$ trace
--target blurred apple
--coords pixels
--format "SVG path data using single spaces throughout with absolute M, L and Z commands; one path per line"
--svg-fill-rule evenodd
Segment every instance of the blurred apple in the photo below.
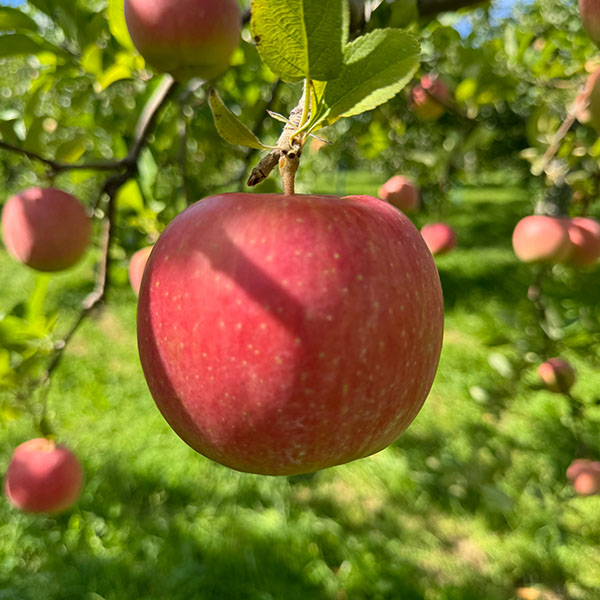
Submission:
M 576 376 L 576 372 L 570 363 L 563 358 L 559 357 L 555 357 L 547 360 L 538 367 L 538 375 L 548 390 L 559 393 L 564 393 L 568 392 L 575 382 Z
M 139 294 L 139 290 L 141 283 L 145 267 L 153 247 L 154 246 L 149 246 L 140 249 L 133 254 L 130 260 L 128 272 L 130 284 L 136 295 Z
M 18 446 L 13 453 L 4 482 L 7 497 L 14 506 L 26 512 L 37 513 L 55 513 L 70 508 L 80 496 L 83 482 L 83 471 L 80 463 L 74 454 L 66 448 L 44 438 L 36 438 L 28 441 Z
M 515 227 L 512 238 L 513 250 L 521 262 L 538 262 L 557 263 L 566 260 L 572 252 L 572 246 L 569 235 L 569 227 L 567 219 L 553 217 L 542 215 L 531 215 L 520 220 Z
M 2 212 L 2 230 L 4 242 L 9 253 L 17 260 L 39 271 L 59 271 L 72 266 L 80 260 L 87 249 L 91 238 L 91 222 L 83 205 L 73 195 L 57 189 L 33 187 L 12 197 L 7 201 Z
M 572 482 L 575 492 L 579 495 L 588 496 L 600 493 L 600 461 L 592 461 L 588 459 L 576 459 L 571 464 L 567 470 L 567 478 Z
M 568 261 L 576 266 L 589 266 L 597 262 L 600 257 L 600 223 L 594 219 L 583 217 L 575 217 L 569 221 L 568 231 L 572 247 L 572 252 Z
M 448 225 L 444 223 L 432 223 L 424 226 L 421 230 L 421 235 L 425 241 L 432 255 L 437 256 L 445 253 L 455 248 L 457 243 L 457 237 L 455 231 Z
M 443 115 L 445 111 L 444 101 L 448 99 L 449 95 L 449 91 L 445 83 L 434 75 L 424 75 L 421 79 L 419 84 L 414 86 L 411 92 L 411 102 L 414 113 L 422 119 L 431 120 L 437 119 Z
M 389 202 L 404 212 L 412 212 L 418 210 L 420 203 L 420 189 L 408 178 L 401 175 L 396 175 L 387 180 L 380 188 L 377 195 L 383 200 Z
M 600 6 L 598 0 L 579 0 L 579 8 L 582 21 L 584 27 L 592 41 L 598 46 L 600 46 Z

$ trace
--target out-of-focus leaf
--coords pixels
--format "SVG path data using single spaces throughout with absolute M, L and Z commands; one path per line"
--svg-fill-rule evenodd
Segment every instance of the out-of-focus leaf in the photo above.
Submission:
M 68 163 L 76 162 L 84 153 L 86 149 L 85 142 L 85 137 L 79 136 L 71 140 L 62 143 L 58 148 L 55 156 L 56 160 Z
M 109 0 L 108 7 L 108 21 L 111 34 L 113 35 L 120 45 L 127 49 L 131 50 L 135 49 L 129 33 L 124 14 L 124 0 Z
M 33 31 L 37 31 L 37 26 L 34 20 L 20 10 L 12 7 L 2 6 L 4 7 L 0 7 L 0 31 L 14 31 L 22 29 Z

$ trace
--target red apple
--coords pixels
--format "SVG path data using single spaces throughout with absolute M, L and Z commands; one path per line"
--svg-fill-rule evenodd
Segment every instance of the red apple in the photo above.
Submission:
M 558 357 L 554 357 L 547 360 L 538 367 L 538 374 L 547 389 L 554 392 L 561 393 L 568 392 L 575 382 L 576 376 L 575 370 L 569 362 L 562 358 Z
M 420 192 L 418 187 L 409 179 L 400 175 L 396 175 L 391 178 L 379 189 L 378 194 L 382 200 L 389 202 L 404 212 L 409 212 L 416 211 L 420 205 Z
M 421 235 L 425 241 L 432 255 L 438 255 L 443 254 L 455 248 L 457 243 L 457 237 L 455 231 L 448 225 L 444 223 L 432 223 L 424 226 L 421 230 Z
M 194 76 L 210 81 L 219 76 L 228 68 L 231 55 L 240 42 L 241 24 L 241 13 L 237 0 L 125 0 L 124 4 L 126 21 L 133 43 L 145 59 L 159 71 L 171 73 L 177 80 L 186 80 Z
M 568 229 L 568 220 L 564 219 L 541 215 L 531 215 L 520 220 L 515 227 L 512 238 L 514 252 L 522 262 L 539 262 L 558 263 L 568 258 L 572 250 Z
M 588 496 L 600 493 L 600 462 L 586 459 L 576 459 L 569 467 L 567 471 L 567 476 L 572 482 L 576 494 Z
M 193 205 L 173 220 L 159 238 L 146 266 L 138 304 L 138 342 L 142 366 L 152 395 L 165 418 L 184 441 L 207 457 L 240 471 L 277 475 L 306 473 L 363 457 L 385 448 L 409 426 L 421 407 L 432 384 L 440 355 L 443 324 L 443 301 L 438 273 L 428 249 L 409 219 L 391 205 L 369 196 L 346 197 L 234 193 L 211 197 Z
M 600 223 L 594 219 L 582 217 L 576 217 L 570 220 L 568 230 L 573 249 L 568 261 L 576 266 L 589 266 L 597 262 L 600 257 Z
M 91 237 L 91 222 L 84 207 L 74 196 L 58 189 L 34 187 L 10 198 L 5 205 L 2 214 L 2 229 L 4 242 L 9 253 L 20 262 L 40 271 L 59 271 L 72 266 L 80 260 L 89 245 Z
M 600 7 L 597 0 L 579 0 L 579 8 L 583 25 L 589 36 L 596 45 L 600 45 Z
M 128 271 L 129 275 L 129 280 L 134 293 L 139 294 L 139 290 L 146 264 L 153 247 L 149 246 L 138 250 L 132 256 L 129 263 L 129 267 Z
M 16 448 L 11 459 L 5 479 L 5 491 L 10 502 L 16 507 L 26 512 L 39 513 L 53 513 L 68 509 L 76 502 L 80 495 L 83 482 L 83 470 L 76 456 L 68 449 L 44 438 L 28 440 Z
M 444 82 L 435 76 L 430 75 L 426 75 L 421 78 L 420 84 L 415 85 L 411 92 L 411 98 L 413 110 L 420 118 L 434 120 L 439 118 L 445 111 L 444 101 L 448 100 L 449 94 L 449 90 Z M 440 99 L 437 102 L 436 98 Z

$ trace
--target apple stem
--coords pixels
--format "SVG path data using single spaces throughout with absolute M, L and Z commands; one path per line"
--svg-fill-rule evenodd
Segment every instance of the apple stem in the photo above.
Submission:
M 282 152 L 279 162 L 279 166 L 283 187 L 283 191 L 285 195 L 295 195 L 295 190 L 294 186 L 295 182 L 295 177 L 299 167 L 300 159 L 300 152 L 289 151 L 291 152 Z

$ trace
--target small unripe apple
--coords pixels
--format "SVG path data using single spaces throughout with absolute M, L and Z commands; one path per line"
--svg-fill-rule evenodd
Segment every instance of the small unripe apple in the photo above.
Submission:
M 579 495 L 588 496 L 600 493 L 600 462 L 586 459 L 577 459 L 571 463 L 567 471 L 567 477 L 572 482 L 575 492 Z
M 561 393 L 567 393 L 575 382 L 576 376 L 575 370 L 569 362 L 560 357 L 555 357 L 547 360 L 538 367 L 538 374 L 547 389 L 554 392 Z
M 133 43 L 145 60 L 159 71 L 172 74 L 175 79 L 184 81 L 194 76 L 210 81 L 219 76 L 228 68 L 231 55 L 240 42 L 241 24 L 241 13 L 237 0 L 125 0 L 124 4 L 126 21 Z
M 57 189 L 33 187 L 12 197 L 7 201 L 2 212 L 2 230 L 4 242 L 9 253 L 20 262 L 40 271 L 59 271 L 72 266 L 79 261 L 87 249 L 91 238 L 91 222 L 83 205 L 73 195 Z
M 455 232 L 450 226 L 445 223 L 432 223 L 424 226 L 421 230 L 421 235 L 425 241 L 432 255 L 441 255 L 455 248 L 457 243 L 457 237 Z
M 568 230 L 573 249 L 568 261 L 576 266 L 588 266 L 597 262 L 600 257 L 600 223 L 594 219 L 583 217 L 575 217 L 570 220 Z
M 420 118 L 424 119 L 433 120 L 437 119 L 443 115 L 445 111 L 444 101 L 448 99 L 449 95 L 449 91 L 445 83 L 435 76 L 430 75 L 426 75 L 421 78 L 420 83 L 414 86 L 411 92 L 411 99 L 413 110 Z
M 37 513 L 56 513 L 70 508 L 79 498 L 83 483 L 83 470 L 77 457 L 68 449 L 45 438 L 40 438 L 27 441 L 16 448 L 10 461 L 4 484 L 7 497 L 14 506 L 26 512 Z
M 600 8 L 598 0 L 579 0 L 579 8 L 582 21 L 584 27 L 592 41 L 597 45 L 600 46 Z
M 128 272 L 130 284 L 134 292 L 138 295 L 145 267 L 153 247 L 149 246 L 140 249 L 133 254 L 130 260 Z
M 513 232 L 512 241 L 514 252 L 521 261 L 526 263 L 537 262 L 558 263 L 567 259 L 571 253 L 572 247 L 569 236 L 568 225 L 569 220 L 542 215 L 532 215 L 519 220 Z
M 383 200 L 389 202 L 404 212 L 412 212 L 417 210 L 420 205 L 420 190 L 410 179 L 401 175 L 397 175 L 392 177 L 381 186 L 378 192 L 379 197 Z
M 138 343 L 143 370 L 156 405 L 179 436 L 200 453 L 237 470 L 274 475 L 304 474 L 363 457 L 385 448 L 405 430 L 418 413 L 431 387 L 440 355 L 443 325 L 443 300 L 436 265 L 411 220 L 390 204 L 369 196 L 290 195 L 233 193 L 210 197 L 189 207 L 169 224 L 156 243 L 144 272 L 138 304 Z

